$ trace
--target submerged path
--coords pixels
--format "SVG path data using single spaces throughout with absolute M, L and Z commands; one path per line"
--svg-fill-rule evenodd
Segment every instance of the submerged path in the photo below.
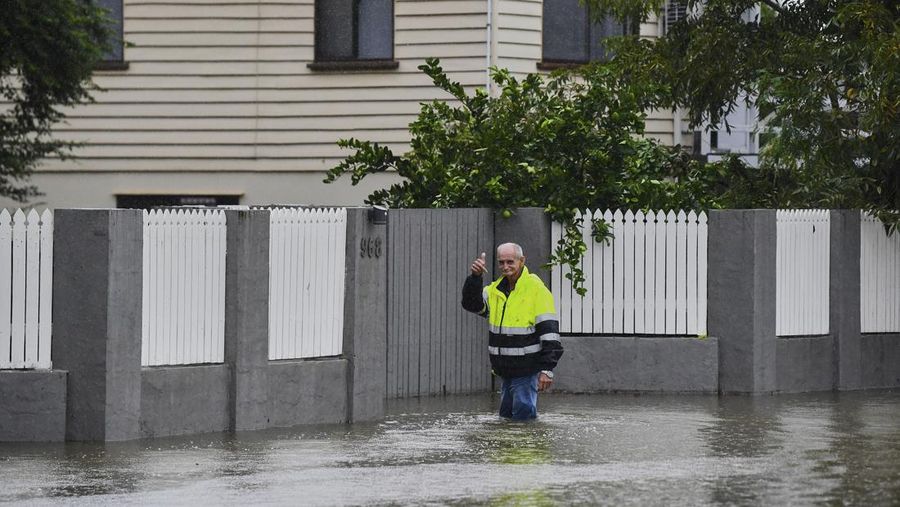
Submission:
M 449 504 L 550 505 L 554 504 L 671 505 L 848 503 L 874 505 L 900 505 L 900 391 L 882 391 L 771 396 L 553 395 L 541 397 L 541 419 L 525 424 L 502 421 L 492 414 L 497 401 L 488 395 L 392 401 L 386 421 L 368 424 L 322 426 L 233 434 L 218 434 L 111 444 L 0 444 L 0 502 L 119 504 L 269 503 L 315 505 L 370 504 Z

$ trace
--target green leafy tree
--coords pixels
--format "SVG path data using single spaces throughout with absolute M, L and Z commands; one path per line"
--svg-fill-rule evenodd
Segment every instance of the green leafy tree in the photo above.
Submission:
M 22 202 L 37 194 L 37 189 L 28 184 L 31 172 L 40 159 L 50 156 L 67 157 L 74 144 L 53 139 L 51 127 L 64 118 L 63 108 L 92 100 L 89 93 L 96 88 L 90 80 L 93 66 L 102 58 L 109 32 L 105 11 L 84 0 L 3 0 L 0 4 L 0 127 L 0 195 Z
M 652 101 L 657 108 L 684 107 L 693 125 L 717 124 L 742 100 L 748 99 L 757 106 L 764 123 L 761 138 L 769 140 L 761 150 L 761 167 L 739 180 L 756 191 L 746 195 L 744 205 L 772 207 L 825 207 L 864 208 L 875 212 L 896 229 L 900 216 L 900 124 L 900 4 L 886 0 L 806 0 L 800 1 L 686 0 L 689 16 L 673 24 L 664 37 L 653 40 L 623 39 L 617 46 L 619 67 L 632 69 L 632 76 L 639 80 L 658 80 L 668 84 Z M 664 0 L 586 0 L 597 14 L 643 19 L 662 10 Z
M 326 182 L 348 173 L 354 185 L 370 174 L 394 169 L 404 180 L 372 194 L 367 202 L 395 207 L 491 207 L 508 216 L 516 207 L 541 206 L 555 220 L 564 224 L 566 233 L 555 251 L 554 260 L 573 266 L 571 277 L 578 287 L 584 280 L 577 266 L 585 249 L 576 210 L 588 208 L 707 208 L 719 205 L 720 194 L 710 190 L 722 185 L 722 176 L 731 162 L 724 162 L 710 170 L 677 148 L 667 147 L 643 136 L 648 100 L 658 95 L 657 85 L 647 80 L 638 87 L 609 65 L 587 66 L 574 73 L 560 73 L 545 77 L 534 73 L 519 81 L 504 70 L 494 70 L 492 76 L 500 93 L 489 97 L 482 88 L 469 95 L 459 83 L 450 81 L 435 58 L 419 68 L 432 78 L 434 84 L 448 93 L 451 103 L 440 100 L 424 104 L 417 119 L 410 125 L 411 149 L 402 155 L 376 143 L 354 139 L 340 140 L 339 145 L 355 152 L 328 173 Z M 597 240 L 609 237 L 608 225 L 599 220 L 590 225 Z

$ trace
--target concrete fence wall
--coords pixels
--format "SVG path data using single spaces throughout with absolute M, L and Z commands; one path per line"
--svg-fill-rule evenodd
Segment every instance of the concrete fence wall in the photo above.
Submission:
M 348 209 L 342 355 L 326 358 L 269 360 L 270 219 L 268 210 L 226 211 L 225 347 L 223 364 L 141 367 L 143 233 L 140 210 L 59 210 L 55 213 L 52 371 L 0 371 L 0 440 L 119 440 L 179 434 L 376 419 L 383 415 L 385 397 L 443 393 L 446 379 L 460 378 L 464 361 L 471 372 L 486 366 L 486 328 L 475 325 L 455 327 L 455 343 L 469 347 L 469 357 L 444 355 L 445 320 L 465 315 L 459 304 L 459 292 L 471 258 L 501 242 L 516 241 L 524 247 L 528 266 L 550 285 L 550 273 L 539 268 L 551 255 L 551 223 L 540 209 L 521 209 L 511 219 L 502 219 L 485 210 L 433 210 L 426 213 L 429 226 L 413 223 L 415 212 L 400 218 L 407 235 L 386 238 L 386 224 L 371 220 L 370 209 Z M 829 232 L 828 335 L 777 337 L 776 332 L 777 213 L 773 210 L 710 211 L 708 219 L 708 337 L 571 334 L 561 337 L 566 350 L 557 369 L 556 390 L 573 392 L 628 391 L 758 393 L 900 387 L 900 333 L 860 333 L 860 212 L 831 210 Z M 438 307 L 442 311 L 428 315 L 427 324 L 402 318 L 406 312 Z M 468 214 L 478 229 L 475 235 L 461 243 L 462 217 Z M 433 266 L 435 253 L 451 247 L 457 252 Z M 400 247 L 389 247 L 400 238 L 408 250 L 405 257 L 394 257 Z M 462 391 L 488 390 L 492 386 L 485 380 Z M 448 224 L 447 230 L 434 228 L 435 221 Z M 406 370 L 404 378 L 390 376 Z M 400 336 L 395 326 L 406 325 Z
M 326 358 L 269 361 L 269 210 L 226 210 L 227 242 L 225 285 L 225 355 L 223 364 L 141 367 L 143 239 L 141 210 L 56 210 L 52 356 L 54 371 L 0 371 L 0 441 L 119 440 L 182 434 L 378 419 L 384 410 L 386 255 L 358 258 L 360 241 L 385 242 L 385 226 L 370 223 L 368 209 L 347 209 L 346 268 L 343 308 L 343 355 Z
M 776 332 L 778 236 L 776 210 L 721 210 L 708 213 L 708 337 L 652 336 L 637 334 L 567 333 L 561 339 L 566 350 L 557 370 L 556 389 L 573 392 L 636 391 L 751 393 L 790 392 L 900 387 L 900 333 L 860 333 L 860 213 L 855 210 L 831 210 L 826 221 L 829 257 L 820 264 L 828 266 L 827 279 L 821 290 L 826 290 L 828 324 L 826 333 L 779 337 Z M 550 221 L 538 210 L 521 210 L 512 220 L 495 220 L 496 242 L 517 241 L 527 244 L 526 257 L 544 259 L 550 255 L 551 241 L 542 238 L 550 237 Z M 529 261 L 529 267 L 541 264 Z
M 791 392 L 891 387 L 900 386 L 900 334 L 861 334 L 860 329 L 860 213 L 855 210 L 830 210 L 828 276 L 828 333 L 816 335 L 778 337 L 775 329 L 777 228 L 775 210 L 730 210 L 710 212 L 709 297 L 710 301 L 709 334 L 719 339 L 719 391 L 748 393 Z

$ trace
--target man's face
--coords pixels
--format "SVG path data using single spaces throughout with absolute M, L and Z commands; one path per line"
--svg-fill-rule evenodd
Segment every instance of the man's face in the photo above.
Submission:
M 504 246 L 498 250 L 497 255 L 498 265 L 503 276 L 509 278 L 514 277 L 519 272 L 520 272 L 524 263 L 524 257 L 517 259 L 514 247 L 508 247 Z

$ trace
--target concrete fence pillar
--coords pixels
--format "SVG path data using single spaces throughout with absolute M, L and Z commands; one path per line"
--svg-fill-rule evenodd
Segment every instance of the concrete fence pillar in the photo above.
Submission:
M 859 210 L 831 210 L 830 231 L 830 278 L 829 307 L 830 319 L 829 326 L 831 334 L 834 338 L 834 388 L 841 390 L 858 389 L 862 387 L 861 365 L 861 349 L 860 250 L 861 218 Z
M 142 212 L 138 210 L 99 210 L 57 209 L 54 218 L 53 337 L 51 353 L 54 369 L 68 370 L 66 440 L 127 440 L 139 437 L 141 386 L 142 236 Z
M 348 361 L 347 396 L 347 420 L 351 422 L 380 419 L 385 414 L 387 343 L 387 266 L 386 217 L 380 211 L 363 208 L 349 208 L 347 213 L 345 300 L 343 354 Z
M 719 388 L 721 392 L 761 393 L 774 391 L 777 387 L 775 318 L 776 302 L 776 210 L 714 210 L 709 213 L 708 232 L 708 334 L 719 339 Z
M 494 235 L 496 246 L 508 242 L 516 243 L 522 246 L 526 259 L 526 264 L 531 272 L 537 274 L 549 289 L 550 285 L 551 275 L 550 270 L 540 269 L 544 264 L 548 263 L 555 245 L 551 245 L 551 220 L 542 208 L 518 208 L 510 218 L 504 218 L 495 212 L 494 217 Z M 495 279 L 499 275 L 496 264 L 493 267 Z
M 270 410 L 268 395 L 269 388 L 268 384 L 269 252 L 269 210 L 226 210 L 227 242 L 225 296 L 225 362 L 231 367 L 230 408 L 231 428 L 236 431 L 262 429 L 268 426 Z

